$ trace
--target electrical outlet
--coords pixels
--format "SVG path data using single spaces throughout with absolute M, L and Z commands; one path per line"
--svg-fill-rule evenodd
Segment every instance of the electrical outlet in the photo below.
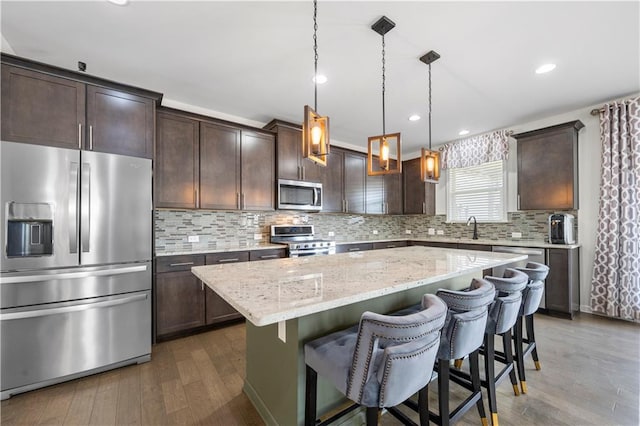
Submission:
M 257 233 L 255 234 L 254 235 L 254 240 L 258 241 L 262 240 L 262 234 L 258 233 Z
M 444 235 L 444 231 L 442 230 L 437 230 L 437 235 Z
M 374 230 L 372 231 L 373 235 L 378 235 L 378 230 Z
M 333 231 L 329 231 L 328 234 L 329 237 L 331 237 L 335 236 L 335 232 Z
M 513 237 L 511 238 L 518 239 L 522 237 L 522 233 L 520 232 L 512 232 L 511 236 Z
M 412 231 L 407 229 L 406 231 L 405 229 L 405 234 L 409 235 L 410 233 L 411 235 Z
M 433 228 L 428 228 L 428 235 L 435 235 L 435 229 Z
M 196 243 L 199 242 L 199 236 L 197 235 L 192 235 L 188 236 L 188 242 L 192 243 Z

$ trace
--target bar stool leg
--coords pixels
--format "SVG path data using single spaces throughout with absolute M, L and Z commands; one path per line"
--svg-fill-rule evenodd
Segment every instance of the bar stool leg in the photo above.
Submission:
M 536 370 L 541 370 L 541 368 L 537 352 L 537 345 L 535 340 L 534 329 L 534 319 L 533 314 L 525 316 L 525 320 L 527 332 L 527 340 L 529 341 L 529 345 L 532 345 L 532 358 L 533 358 Z
M 438 360 L 438 392 L 440 424 L 442 426 L 449 426 L 450 422 L 449 413 L 449 360 Z
M 493 426 L 498 426 L 497 402 L 495 380 L 495 369 L 494 365 L 495 359 L 495 349 L 494 334 L 485 334 L 484 349 L 485 377 L 487 385 L 487 389 L 489 406 Z
M 512 365 L 511 370 L 509 374 L 510 379 L 515 396 L 519 396 L 520 394 L 516 373 L 516 369 L 514 365 L 514 361 L 511 343 L 512 341 L 512 335 L 511 330 L 509 330 L 503 334 L 503 348 L 507 365 Z
M 421 426 L 429 426 L 429 420 L 428 397 L 428 384 L 418 392 L 418 403 L 420 423 Z
M 378 424 L 380 409 L 376 407 L 367 407 L 366 410 L 366 425 L 369 426 L 377 426 Z
M 515 351 L 516 363 L 518 370 L 518 375 L 520 380 L 521 390 L 523 394 L 527 393 L 526 381 L 524 364 L 523 341 L 523 335 L 522 337 L 523 329 L 523 317 L 519 316 L 517 320 L 516 324 L 514 328 L 515 332 Z
M 469 361 L 471 380 L 472 384 L 473 392 L 481 392 L 481 383 L 479 370 L 479 349 L 469 354 Z M 476 404 L 481 420 L 483 426 L 488 426 L 488 422 L 482 400 L 480 397 L 476 403 Z
M 305 397 L 305 426 L 315 426 L 316 422 L 316 409 L 317 387 L 317 372 L 310 367 L 306 365 L 306 374 Z

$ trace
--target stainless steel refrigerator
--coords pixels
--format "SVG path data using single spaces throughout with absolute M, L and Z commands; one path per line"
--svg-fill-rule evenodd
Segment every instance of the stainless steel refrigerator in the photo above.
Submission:
M 149 361 L 151 351 L 151 303 L 152 213 L 151 160 L 118 155 L 1 141 L 0 145 L 1 167 L 1 221 L 0 238 L 2 246 L 0 280 L 1 398 L 5 399 L 17 393 L 128 364 Z

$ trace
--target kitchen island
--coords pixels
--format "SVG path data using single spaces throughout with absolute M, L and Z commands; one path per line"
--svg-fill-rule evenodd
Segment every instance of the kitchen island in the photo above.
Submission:
M 246 373 L 244 389 L 267 424 L 280 425 L 301 425 L 304 418 L 304 376 L 305 368 L 303 346 L 308 341 L 331 332 L 356 324 L 364 311 L 387 313 L 419 302 L 424 293 L 434 293 L 440 288 L 460 289 L 468 286 L 471 278 L 481 276 L 483 270 L 525 259 L 524 255 L 413 246 L 364 252 L 319 256 L 277 259 L 268 261 L 193 267 L 192 272 L 246 318 Z M 318 385 L 318 414 L 331 410 L 346 400 L 319 376 Z

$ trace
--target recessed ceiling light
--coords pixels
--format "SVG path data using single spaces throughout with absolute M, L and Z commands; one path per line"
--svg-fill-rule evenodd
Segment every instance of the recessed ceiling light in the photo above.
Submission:
M 416 114 L 411 115 L 408 119 L 410 120 L 408 121 L 417 121 L 421 119 L 421 116 Z
M 462 136 L 469 134 L 469 130 L 464 129 L 458 132 L 459 135 Z
M 318 84 L 323 84 L 327 82 L 327 78 L 326 76 L 321 74 L 317 74 L 313 79 L 314 82 Z
M 108 0 L 110 3 L 121 6 L 124 6 L 128 4 L 128 0 Z
M 556 68 L 556 64 L 550 63 L 542 65 L 541 66 L 537 68 L 535 72 L 538 74 L 541 74 L 549 72 L 555 69 Z

